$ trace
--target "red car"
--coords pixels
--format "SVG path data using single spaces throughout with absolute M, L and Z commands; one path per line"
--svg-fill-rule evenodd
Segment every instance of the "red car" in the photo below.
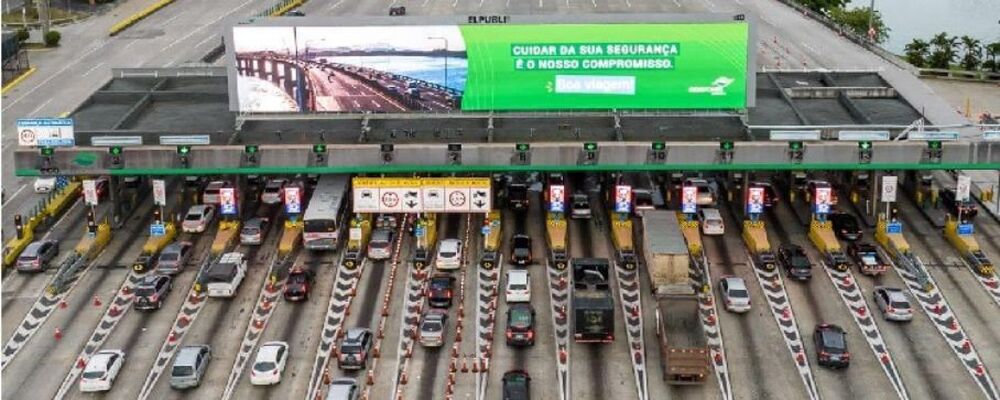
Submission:
M 308 300 L 310 290 L 312 281 L 312 275 L 310 270 L 300 267 L 296 267 L 289 271 L 287 282 L 285 286 L 284 296 L 287 301 L 304 301 Z

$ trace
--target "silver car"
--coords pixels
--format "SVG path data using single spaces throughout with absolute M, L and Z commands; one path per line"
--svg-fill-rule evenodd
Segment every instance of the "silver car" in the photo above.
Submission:
M 169 275 L 176 274 L 183 270 L 184 266 L 191 254 L 190 250 L 193 245 L 189 242 L 173 242 L 165 247 L 161 252 L 157 260 L 156 269 L 156 273 Z
M 877 286 L 873 291 L 873 297 L 878 307 L 886 320 L 901 322 L 907 322 L 912 320 L 913 316 L 913 312 L 911 304 L 905 292 L 901 289 L 881 286 Z
M 58 242 L 54 240 L 41 240 L 30 243 L 18 257 L 16 263 L 16 269 L 21 272 L 30 272 L 43 271 L 55 257 L 59 249 Z
M 444 334 L 447 324 L 447 315 L 446 311 L 439 309 L 432 309 L 424 313 L 419 331 L 419 340 L 420 344 L 426 347 L 440 347 L 444 345 Z
M 719 288 L 726 310 L 736 313 L 748 312 L 751 308 L 751 299 L 743 278 L 732 276 L 723 276 L 719 282 Z
M 264 236 L 267 231 L 269 222 L 268 218 L 256 217 L 245 222 L 240 233 L 240 240 L 242 245 L 259 245 L 263 243 Z
M 183 389 L 199 386 L 207 369 L 207 367 L 212 357 L 210 346 L 206 345 L 183 346 L 178 352 L 171 369 L 170 386 L 176 389 Z

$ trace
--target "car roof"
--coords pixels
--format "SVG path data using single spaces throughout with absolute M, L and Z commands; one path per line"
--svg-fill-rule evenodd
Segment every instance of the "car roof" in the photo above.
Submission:
M 905 293 L 902 289 L 896 288 L 885 287 L 881 287 L 878 289 L 885 291 L 891 300 L 900 301 L 909 301 Z
M 172 243 L 171 243 L 164 247 L 165 248 L 161 251 L 161 255 L 162 253 L 171 252 L 178 252 L 185 246 L 185 242 L 176 241 Z
M 33 242 L 28 245 L 23 252 L 25 253 L 35 251 L 37 251 L 39 247 L 40 247 L 47 241 L 43 240 L 39 240 L 34 242 Z
M 519 269 L 513 269 L 508 271 L 508 283 L 511 283 L 511 281 L 517 281 L 517 283 L 522 283 L 527 281 L 529 275 L 528 271 Z
M 746 290 L 745 281 L 741 277 L 729 276 L 722 278 L 727 282 L 729 289 L 742 289 Z
M 227 185 L 227 181 L 212 181 L 207 185 L 206 189 L 216 189 L 224 187 Z
M 458 245 L 460 240 L 456 239 L 446 239 L 441 242 L 440 247 L 441 251 L 445 251 L 448 250 L 452 251 L 457 250 Z
M 102 350 L 93 355 L 86 364 L 85 371 L 103 371 L 107 369 L 108 364 L 113 356 L 117 354 L 117 351 L 109 350 Z
M 248 220 L 243 224 L 246 226 L 258 226 L 262 224 L 265 220 L 264 218 L 260 217 L 255 217 Z
M 359 327 L 349 328 L 346 334 L 345 341 L 352 341 L 360 339 L 361 335 L 369 331 L 368 329 Z
M 199 353 L 204 346 L 202 345 L 189 345 L 181 348 L 177 354 L 174 365 L 192 365 L 196 362 L 196 358 Z
M 150 285 L 154 284 L 157 280 L 161 279 L 166 278 L 166 275 L 162 275 L 154 274 L 155 275 L 150 275 L 143 277 L 142 281 L 139 284 L 140 286 L 145 285 Z
M 287 347 L 287 344 L 280 342 L 269 342 L 262 344 L 258 351 L 257 356 L 257 361 L 277 361 L 277 356 L 278 350 L 282 347 Z
M 211 207 L 211 205 L 201 204 L 197 204 L 199 205 L 194 205 L 189 209 L 189 213 L 198 213 L 202 212 L 206 209 Z
M 534 310 L 534 308 L 528 303 L 513 303 L 509 305 L 509 311 L 513 312 L 515 311 L 530 312 Z

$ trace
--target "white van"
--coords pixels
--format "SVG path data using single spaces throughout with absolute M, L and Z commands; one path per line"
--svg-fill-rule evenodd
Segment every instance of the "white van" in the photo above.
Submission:
M 724 226 L 723 219 L 718 209 L 712 208 L 702 208 L 698 210 L 698 218 L 704 235 L 724 235 Z
M 247 261 L 242 253 L 236 252 L 231 252 L 223 255 L 217 262 L 210 266 L 206 273 L 207 288 L 209 297 L 233 297 L 245 276 L 247 267 Z

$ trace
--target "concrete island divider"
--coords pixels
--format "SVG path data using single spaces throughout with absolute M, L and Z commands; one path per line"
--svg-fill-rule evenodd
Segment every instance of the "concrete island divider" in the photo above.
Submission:
M 164 7 L 174 2 L 174 0 L 160 0 L 139 12 L 128 17 L 112 26 L 109 31 L 109 36 L 114 36 L 149 16 Z

